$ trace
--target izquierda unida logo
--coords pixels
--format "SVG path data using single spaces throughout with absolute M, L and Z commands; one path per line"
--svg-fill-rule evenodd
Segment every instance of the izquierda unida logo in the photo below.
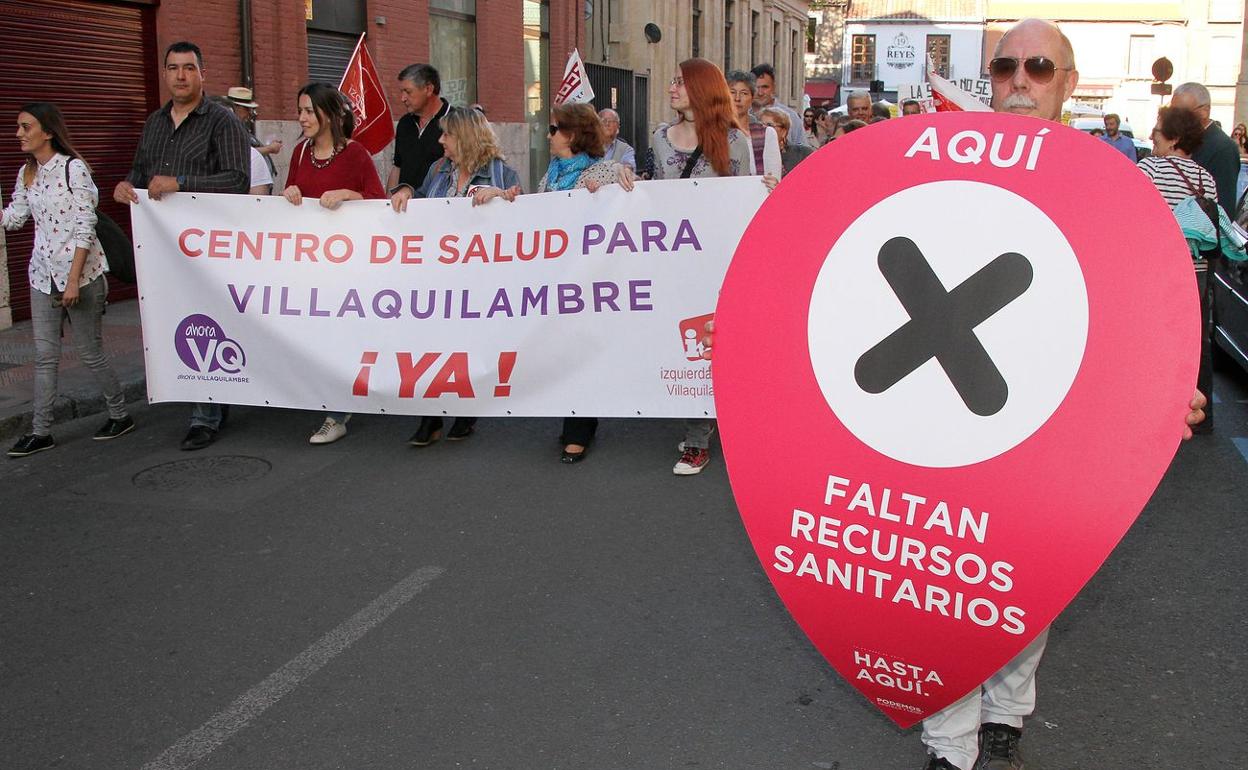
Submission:
M 236 341 L 228 337 L 221 325 L 207 315 L 195 314 L 187 317 L 178 323 L 174 337 L 174 345 L 180 359 L 194 374 L 181 374 L 178 379 L 190 379 L 229 382 L 247 382 L 248 378 L 241 374 L 246 364 L 246 355 L 242 346 Z

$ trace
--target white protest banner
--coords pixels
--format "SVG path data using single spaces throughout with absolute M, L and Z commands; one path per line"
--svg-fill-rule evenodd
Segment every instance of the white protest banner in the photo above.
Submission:
M 898 86 L 898 105 L 909 99 L 917 100 L 922 106 L 925 113 L 938 111 L 934 100 L 931 82 L 917 84 L 902 84 Z M 964 78 L 956 80 L 948 80 L 942 81 L 949 86 L 949 92 L 954 87 L 963 92 L 969 97 L 977 99 L 985 105 L 990 105 L 991 97 L 991 81 L 983 78 Z
M 592 194 L 584 190 L 520 196 L 512 203 L 499 199 L 475 208 L 469 199 L 413 200 L 404 214 L 392 212 L 388 200 L 348 202 L 332 212 L 308 200 L 299 208 L 278 197 L 178 193 L 156 202 L 145 197 L 132 208 L 150 400 L 212 402 L 380 413 L 480 415 L 701 417 L 714 414 L 709 363 L 701 359 L 700 332 L 716 306 L 718 288 L 740 236 L 767 193 L 757 177 L 639 183 L 631 193 L 613 185 Z

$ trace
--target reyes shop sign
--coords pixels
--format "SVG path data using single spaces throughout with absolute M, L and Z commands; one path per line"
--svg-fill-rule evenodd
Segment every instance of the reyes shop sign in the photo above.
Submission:
M 749 535 L 766 572 L 791 613 L 834 668 L 903 727 L 933 713 L 977 687 L 1046 628 L 1100 566 L 1149 498 L 1175 453 L 1195 378 L 1199 335 L 1198 298 L 1187 248 L 1166 205 L 1144 176 L 1094 139 L 1059 125 L 1011 115 L 953 113 L 889 121 L 822 149 L 784 180 L 749 226 L 728 272 L 716 314 L 716 402 L 732 486 Z M 1098 191 L 1109 188 L 1131 219 L 1104 219 Z M 760 409 L 793 429 L 776 435 L 756 431 Z M 775 270 L 775 232 L 792 233 L 783 271 Z M 821 200 L 822 218 L 808 217 L 808 200 Z M 825 180 L 848 177 L 861 181 L 850 189 Z

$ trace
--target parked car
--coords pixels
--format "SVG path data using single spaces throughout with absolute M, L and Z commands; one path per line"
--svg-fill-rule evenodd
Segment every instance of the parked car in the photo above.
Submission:
M 1217 346 L 1248 373 L 1248 262 L 1221 259 L 1213 277 L 1214 323 L 1213 338 Z M 1234 219 L 1242 226 L 1248 225 L 1248 206 L 1242 198 Z
M 1151 141 L 1142 140 L 1136 137 L 1129 122 L 1124 121 L 1120 124 L 1119 132 L 1131 138 L 1135 145 L 1137 162 L 1143 158 L 1151 155 L 1152 151 Z M 1104 118 L 1100 117 L 1077 117 L 1070 121 L 1070 126 L 1090 134 L 1094 129 L 1103 132 L 1105 128 Z

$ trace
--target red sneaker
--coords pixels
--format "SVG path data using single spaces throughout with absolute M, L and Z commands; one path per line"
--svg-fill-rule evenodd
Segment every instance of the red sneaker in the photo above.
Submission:
M 694 475 L 700 473 L 709 462 L 709 450 L 705 448 L 686 447 L 680 459 L 673 468 L 673 473 L 677 475 Z

